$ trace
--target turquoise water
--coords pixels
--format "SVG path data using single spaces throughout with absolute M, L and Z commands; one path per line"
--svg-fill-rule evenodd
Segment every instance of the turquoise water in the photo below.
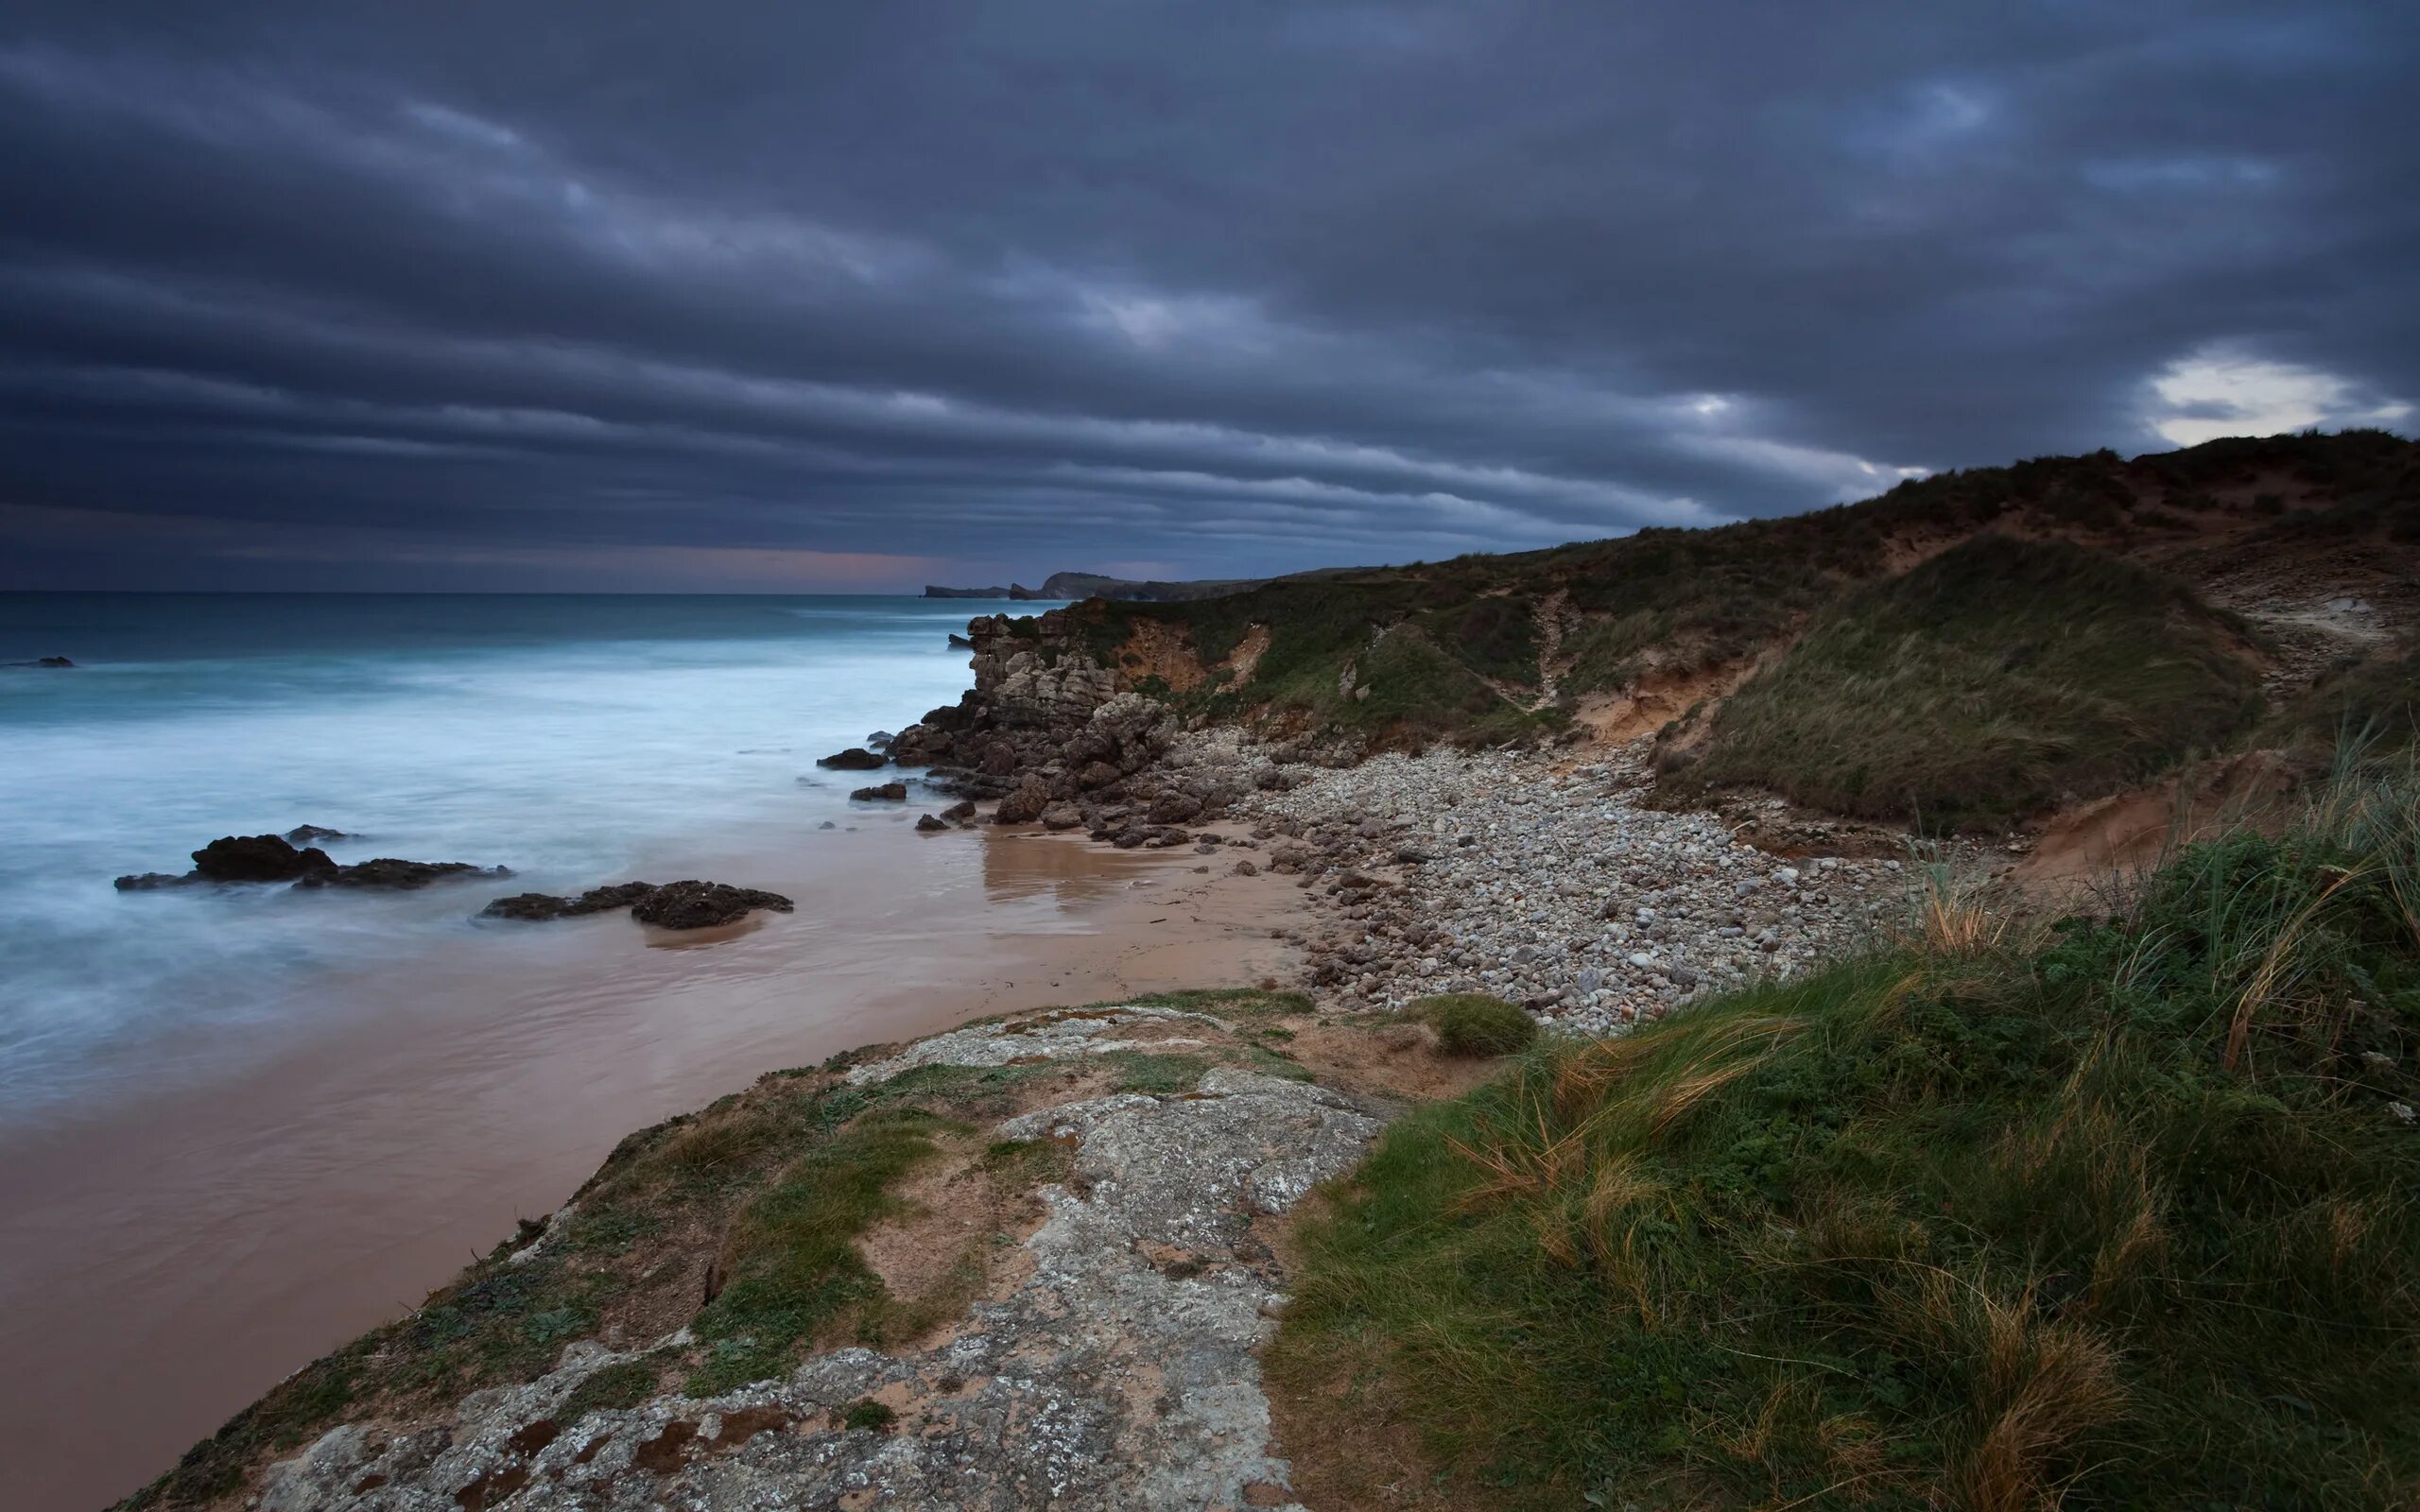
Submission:
M 945 639 L 990 605 L 909 598 L 818 596 L 0 594 L 0 662 L 66 655 L 74 669 L 0 668 L 0 1121 L 85 1089 L 95 1075 L 140 1076 L 146 1045 L 173 1037 L 185 1045 L 292 1005 L 283 987 L 325 968 L 397 969 L 477 929 L 468 917 L 497 891 L 576 888 L 628 876 L 638 861 L 719 853 L 734 835 L 847 819 L 854 774 L 819 772 L 813 759 L 954 700 L 967 685 L 966 654 Z M 290 894 L 281 888 L 118 894 L 119 873 L 186 869 L 188 851 L 220 834 L 282 832 L 307 821 L 360 837 L 329 847 L 339 862 L 382 855 L 510 866 L 515 881 L 391 895 Z

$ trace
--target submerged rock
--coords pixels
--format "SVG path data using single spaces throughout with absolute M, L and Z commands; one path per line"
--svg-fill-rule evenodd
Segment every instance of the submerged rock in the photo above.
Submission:
M 284 838 L 292 845 L 299 846 L 310 845 L 351 838 L 345 832 L 334 829 L 306 823 L 285 833 Z
M 466 862 L 430 863 L 386 857 L 305 874 L 296 885 L 299 888 L 337 887 L 372 889 L 416 890 L 441 881 L 509 878 L 513 873 L 506 867 L 482 868 Z M 323 854 L 314 850 L 310 854 Z
M 876 769 L 886 765 L 886 758 L 863 747 L 850 747 L 826 757 L 818 759 L 816 765 L 829 769 L 858 770 Z
M 850 796 L 853 801 L 905 801 L 908 796 L 906 784 L 898 781 L 854 790 Z
M 533 921 L 588 915 L 626 907 L 639 921 L 669 929 L 695 929 L 731 923 L 760 908 L 787 913 L 795 906 L 789 898 L 771 892 L 693 879 L 664 885 L 637 881 L 592 888 L 575 898 L 528 892 L 494 900 L 481 911 L 480 917 Z
M 61 656 L 47 656 L 33 660 L 6 663 L 12 666 L 59 669 L 73 668 L 76 664 L 68 658 Z

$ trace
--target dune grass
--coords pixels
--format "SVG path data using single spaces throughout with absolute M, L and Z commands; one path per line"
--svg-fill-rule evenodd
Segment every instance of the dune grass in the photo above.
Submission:
M 1680 792 L 1736 782 L 1769 787 L 1796 800 L 1841 813 L 1948 828 L 1995 827 L 2073 798 L 2098 797 L 2145 778 L 2189 753 L 2219 747 L 2259 714 L 2258 676 L 2238 628 L 2184 585 L 2077 545 L 1983 535 L 1900 576 L 1858 593 L 1823 616 L 1778 662 L 1748 682 L 1715 713 L 1702 753 L 1667 755 L 1667 777 Z
M 2180 853 L 2122 910 L 2022 933 L 1954 901 L 1939 904 L 1914 936 L 1810 975 L 1714 998 L 1618 1040 L 1549 1043 L 1482 1091 L 1407 1119 L 1303 1227 L 1295 1301 L 1270 1362 L 1271 1379 L 1295 1400 L 1382 1400 L 1407 1419 L 1473 1503 L 1512 1506 L 1971 1507 L 2400 1507 L 2420 1498 L 2420 1138 L 2408 1108 L 2420 1095 L 2420 790 L 2410 775 L 2342 784 L 2307 827 L 2279 840 L 2243 834 Z
M 1537 1023 L 1519 1006 L 1490 995 L 1478 993 L 1450 993 L 1417 999 L 1408 1006 L 1409 1015 L 1430 1026 L 1437 1035 L 1440 1047 L 1445 1054 L 1467 1057 L 1493 1057 L 1512 1054 L 1529 1046 L 1538 1036 Z

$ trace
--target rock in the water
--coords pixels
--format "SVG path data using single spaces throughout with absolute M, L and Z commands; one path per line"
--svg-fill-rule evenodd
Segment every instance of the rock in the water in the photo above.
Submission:
M 656 891 L 656 885 L 641 881 L 594 887 L 574 898 L 530 892 L 497 899 L 487 905 L 479 916 L 534 921 L 593 914 L 631 906 Z
M 974 642 L 965 636 L 951 631 L 946 638 L 951 648 L 971 650 L 975 648 Z
M 345 832 L 311 824 L 302 824 L 288 832 L 283 837 L 289 843 L 298 847 L 351 838 Z
M 866 770 L 877 769 L 886 764 L 886 758 L 862 747 L 850 747 L 818 760 L 816 765 L 829 769 Z
M 297 880 L 308 874 L 333 872 L 337 864 L 323 851 L 314 848 L 301 850 L 281 836 L 268 834 L 222 837 L 192 853 L 196 875 L 202 880 L 220 882 L 273 882 Z
M 441 880 L 510 877 L 507 867 L 482 868 L 467 863 L 425 863 L 388 857 L 342 867 L 317 846 L 296 848 L 295 837 L 334 836 L 338 833 L 305 825 L 285 837 L 270 834 L 223 837 L 192 853 L 196 868 L 182 877 L 155 872 L 117 878 L 118 890 L 137 891 L 204 883 L 252 884 L 289 882 L 302 888 L 338 887 L 414 890 Z
M 957 823 L 964 823 L 972 820 L 977 812 L 976 804 L 971 800 L 961 800 L 942 811 L 941 818 Z
M 669 929 L 696 929 L 730 923 L 759 908 L 789 913 L 793 901 L 775 893 L 693 879 L 664 885 L 636 881 L 592 888 L 576 897 L 526 893 L 496 899 L 482 909 L 480 917 L 536 921 L 594 914 L 625 907 L 639 921 Z
M 115 879 L 114 885 L 119 891 L 138 891 L 156 890 L 191 885 L 206 880 L 194 873 L 177 874 L 151 872 L 149 873 L 123 875 Z
M 930 814 L 926 814 L 920 816 L 915 825 L 916 830 L 926 833 L 944 831 L 950 828 L 949 824 Z
M 441 881 L 508 878 L 512 874 L 507 867 L 483 868 L 464 862 L 428 863 L 388 857 L 305 873 L 295 885 L 309 888 L 330 887 L 401 890 L 416 890 Z M 325 859 L 324 853 L 314 849 L 303 853 Z
M 72 668 L 76 665 L 71 660 L 63 656 L 45 656 L 33 661 L 9 663 L 13 665 L 44 668 L 62 669 Z
M 891 782 L 880 785 L 864 787 L 854 790 L 850 796 L 853 801 L 905 801 L 908 796 L 906 783 L 898 782 Z
M 760 908 L 789 913 L 794 907 L 791 900 L 778 893 L 691 879 L 659 886 L 631 906 L 631 916 L 643 923 L 674 930 L 704 928 L 731 923 Z

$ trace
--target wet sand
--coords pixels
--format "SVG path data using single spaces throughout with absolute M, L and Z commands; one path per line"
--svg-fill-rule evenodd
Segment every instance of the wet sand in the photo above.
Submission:
M 0 1129 L 0 1496 L 8 1508 L 95 1508 L 145 1483 L 260 1391 L 331 1347 L 403 1311 L 511 1230 L 515 1219 L 557 1207 L 624 1134 L 741 1087 L 763 1072 L 1014 1008 L 1291 976 L 1295 956 L 1270 930 L 1290 921 L 1302 896 L 1283 877 L 1234 878 L 1230 857 L 1115 850 L 1063 837 L 993 831 L 916 836 L 903 816 L 881 816 L 857 831 L 767 835 L 762 842 L 649 859 L 640 876 L 707 876 L 789 893 L 800 906 L 705 938 L 654 935 L 618 915 L 526 926 L 467 926 L 439 940 L 412 971 L 299 984 L 251 1045 L 150 1046 L 105 1104 Z

